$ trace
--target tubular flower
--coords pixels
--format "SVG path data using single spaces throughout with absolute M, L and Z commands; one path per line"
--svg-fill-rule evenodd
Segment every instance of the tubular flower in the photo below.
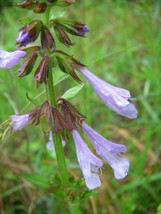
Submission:
M 82 124 L 82 128 L 85 133 L 86 133 L 94 147 L 98 155 L 99 155 L 104 159 L 107 161 L 107 162 L 112 168 L 114 172 L 114 175 L 116 179 L 120 179 L 124 178 L 127 174 L 129 169 L 129 160 L 121 155 L 126 152 L 126 146 L 124 145 L 120 145 L 109 141 L 104 138 L 90 127 L 84 122 Z
M 10 124 L 12 128 L 12 132 L 23 129 L 28 123 L 30 119 L 29 114 L 25 114 L 25 115 L 18 116 L 14 115 L 11 116 L 11 119 Z
M 0 68 L 4 68 L 8 69 L 14 66 L 19 63 L 20 59 L 26 55 L 26 52 L 25 51 L 17 50 L 13 51 L 15 52 L 9 52 L 2 50 L 0 50 Z
M 33 110 L 26 114 L 18 116 L 16 115 L 12 115 L 10 119 L 10 124 L 11 130 L 12 132 L 23 129 L 35 116 L 37 112 L 37 108 L 34 108 Z
M 75 143 L 77 155 L 77 158 L 81 169 L 85 179 L 86 185 L 89 189 L 93 189 L 101 186 L 101 182 L 99 178 L 98 172 L 98 168 L 101 168 L 103 164 L 101 160 L 93 154 L 92 153 L 79 134 L 77 130 L 73 130 L 72 133 Z
M 109 84 L 92 73 L 85 68 L 83 67 L 77 67 L 77 68 L 82 75 L 86 78 L 96 91 L 96 92 L 107 106 L 114 111 L 121 115 L 129 118 L 132 119 L 137 117 L 137 109 L 136 109 L 134 104 L 131 103 L 127 100 L 131 98 L 130 92 L 128 90 L 113 86 Z

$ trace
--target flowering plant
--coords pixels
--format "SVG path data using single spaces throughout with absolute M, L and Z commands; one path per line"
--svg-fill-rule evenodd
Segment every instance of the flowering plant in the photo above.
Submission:
M 56 38 L 63 44 L 68 47 L 75 45 L 69 37 L 68 33 L 80 37 L 84 37 L 89 31 L 88 27 L 83 23 L 60 17 L 50 18 L 51 8 L 58 6 L 63 8 L 72 5 L 74 1 L 68 0 L 50 0 L 43 2 L 29 0 L 25 0 L 24 2 L 16 4 L 17 7 L 31 10 L 38 15 L 42 13 L 45 15 L 43 21 L 39 18 L 28 23 L 19 30 L 19 34 L 16 40 L 18 46 L 16 50 L 11 53 L 0 49 L 0 67 L 6 69 L 10 68 L 14 66 L 24 59 L 23 63 L 18 70 L 18 77 L 24 77 L 30 74 L 34 68 L 35 62 L 40 61 L 33 76 L 37 88 L 44 84 L 46 91 L 47 97 L 40 105 L 34 98 L 27 97 L 34 105 L 34 109 L 23 115 L 12 115 L 8 122 L 7 133 L 18 131 L 22 129 L 27 125 L 36 125 L 40 124 L 41 118 L 45 116 L 48 127 L 46 132 L 49 136 L 49 140 L 46 145 L 48 150 L 55 150 L 58 166 L 59 175 L 54 176 L 59 178 L 55 181 L 53 192 L 57 195 L 57 187 L 63 192 L 63 198 L 68 198 L 69 189 L 74 186 L 74 188 L 80 189 L 79 196 L 79 200 L 83 199 L 89 191 L 101 186 L 100 175 L 99 170 L 103 168 L 103 163 L 101 159 L 91 152 L 87 145 L 84 141 L 79 132 L 79 127 L 83 130 L 91 142 L 97 154 L 102 158 L 110 165 L 114 172 L 115 179 L 122 179 L 127 175 L 129 168 L 129 160 L 122 155 L 126 152 L 126 146 L 114 143 L 107 140 L 91 128 L 86 122 L 87 118 L 76 109 L 68 100 L 72 93 L 76 94 L 83 86 L 82 81 L 79 76 L 80 73 L 85 77 L 95 90 L 98 95 L 109 108 L 120 115 L 132 119 L 137 117 L 137 111 L 134 105 L 130 101 L 131 96 L 129 91 L 112 85 L 99 78 L 88 70 L 84 64 L 78 61 L 75 57 L 57 49 L 56 42 Z M 68 135 L 72 134 L 75 143 L 77 158 L 85 180 L 80 182 L 76 180 L 69 174 L 64 154 L 63 146 L 68 143 Z M 68 90 L 62 97 L 57 98 L 55 94 L 53 70 L 56 66 L 62 71 L 79 83 L 78 90 L 72 89 Z M 34 44 L 37 40 L 40 35 L 40 44 Z M 76 195 L 71 201 L 78 202 Z M 53 36 L 52 30 L 54 30 L 56 36 Z M 52 182 L 49 187 L 53 187 Z

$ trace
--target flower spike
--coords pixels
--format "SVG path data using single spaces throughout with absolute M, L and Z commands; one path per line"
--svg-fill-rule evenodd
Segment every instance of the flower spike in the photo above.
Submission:
M 107 106 L 114 111 L 123 116 L 133 119 L 137 117 L 137 109 L 136 109 L 134 104 L 131 103 L 127 100 L 131 98 L 130 92 L 128 90 L 113 86 L 109 84 L 92 73 L 85 68 L 83 67 L 76 66 L 78 70 L 89 82 L 92 85 L 96 92 Z
M 86 133 L 94 147 L 98 155 L 99 155 L 104 159 L 106 160 L 108 164 L 112 167 L 116 179 L 122 179 L 127 175 L 129 168 L 129 160 L 126 158 L 121 154 L 126 152 L 126 146 L 124 145 L 120 145 L 109 141 L 104 138 L 90 127 L 84 122 L 82 124 L 82 128 L 85 133 Z
M 101 182 L 99 178 L 98 171 L 98 169 L 102 167 L 103 165 L 102 161 L 91 152 L 88 147 L 83 140 L 79 134 L 78 131 L 74 130 L 73 129 L 72 133 L 75 143 L 77 155 L 77 158 L 81 169 L 85 179 L 86 185 L 90 190 L 97 188 L 101 186 Z

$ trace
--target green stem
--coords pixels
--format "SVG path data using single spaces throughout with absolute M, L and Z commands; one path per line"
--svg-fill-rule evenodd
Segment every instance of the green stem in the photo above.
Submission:
M 69 177 L 66 163 L 64 153 L 63 147 L 61 142 L 60 137 L 55 134 L 53 134 L 53 138 L 55 149 L 57 160 L 58 166 L 60 173 L 60 174 L 63 184 L 68 184 L 69 180 Z M 49 75 L 47 87 L 47 92 L 49 95 L 49 97 L 50 105 L 56 107 L 55 95 L 54 90 L 53 82 L 52 69 L 52 59 L 50 55 L 49 60 Z M 49 6 L 45 14 L 45 21 L 47 26 L 48 26 L 50 14 L 50 8 Z M 53 126 L 54 121 L 52 119 L 52 128 Z
M 69 179 L 66 162 L 65 159 L 63 147 L 59 137 L 55 134 L 53 134 L 53 138 L 55 149 L 58 165 L 60 173 L 60 174 L 63 184 L 68 184 Z M 52 69 L 52 60 L 50 56 L 49 59 L 49 74 L 48 85 L 48 89 L 50 97 L 50 102 L 51 106 L 57 107 L 56 106 L 56 104 L 54 90 L 53 84 Z M 52 119 L 52 123 L 53 125 L 53 121 Z
M 80 209 L 78 204 L 69 204 L 70 212 L 72 214 L 80 214 Z

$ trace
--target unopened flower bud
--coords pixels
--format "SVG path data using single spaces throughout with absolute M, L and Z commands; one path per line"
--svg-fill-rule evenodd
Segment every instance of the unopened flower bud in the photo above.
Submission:
M 60 26 L 56 24 L 54 27 L 56 34 L 57 37 L 60 42 L 67 46 L 67 47 L 75 45 L 74 44 L 74 42 L 73 44 L 68 36 Z
M 38 37 L 42 27 L 42 22 L 38 20 L 36 20 L 23 27 L 19 30 L 19 35 L 16 40 L 19 45 L 20 43 L 20 47 L 21 46 L 25 45 L 24 46 L 31 42 L 35 41 Z
M 46 11 L 47 5 L 47 4 L 43 2 L 41 3 L 36 4 L 36 5 L 33 10 L 34 12 L 35 13 L 40 14 L 38 13 L 42 13 Z
M 43 81 L 45 84 L 46 84 L 48 80 L 49 64 L 49 58 L 48 54 L 46 54 L 41 61 L 34 75 L 34 80 L 37 80 L 37 86 L 38 88 Z
M 31 55 L 22 65 L 18 70 L 19 74 L 17 77 L 21 77 L 26 76 L 31 73 L 32 70 L 37 59 L 38 55 L 38 53 L 35 53 Z
M 54 19 L 50 21 L 51 25 L 53 24 L 57 24 L 65 31 L 73 35 L 80 36 L 80 37 L 84 37 L 87 32 L 88 34 L 89 30 L 88 26 L 86 26 L 86 25 L 82 23 L 77 21 L 73 21 L 62 18 L 57 18 L 55 19 Z
M 43 26 L 42 30 L 41 31 L 41 42 L 42 48 L 44 51 L 47 47 L 48 49 L 53 47 L 55 51 L 56 48 L 55 41 L 53 37 L 47 27 Z
M 48 0 L 49 3 L 51 3 L 56 6 L 63 7 L 69 6 L 74 3 L 74 1 L 68 0 Z

